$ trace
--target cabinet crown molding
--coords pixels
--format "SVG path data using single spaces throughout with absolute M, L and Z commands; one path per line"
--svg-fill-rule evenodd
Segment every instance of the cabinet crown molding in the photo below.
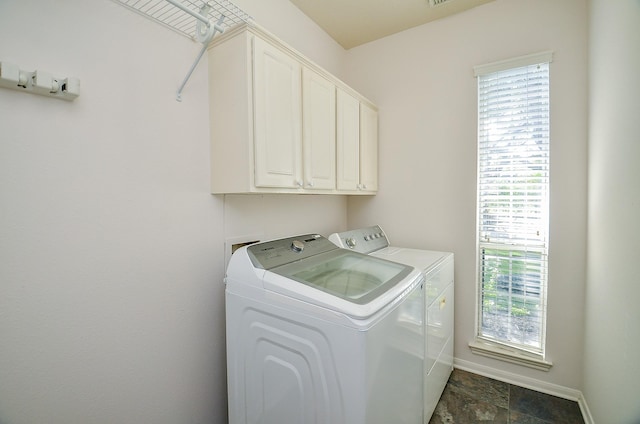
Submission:
M 294 57 L 301 63 L 334 83 L 339 88 L 359 99 L 363 103 L 377 112 L 378 108 L 375 103 L 351 87 L 343 81 L 307 57 L 275 35 L 253 21 L 248 22 L 236 25 L 232 28 L 227 30 L 221 35 L 215 37 L 208 46 L 208 51 L 219 45 L 224 43 L 229 39 L 244 33 L 249 33 L 277 46 Z

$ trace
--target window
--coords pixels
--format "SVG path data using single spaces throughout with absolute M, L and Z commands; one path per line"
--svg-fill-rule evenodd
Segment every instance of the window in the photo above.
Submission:
M 544 362 L 548 247 L 549 137 L 549 65 L 552 53 L 543 53 L 475 68 L 478 84 L 478 294 L 477 344 L 498 346 L 499 350 L 531 355 Z

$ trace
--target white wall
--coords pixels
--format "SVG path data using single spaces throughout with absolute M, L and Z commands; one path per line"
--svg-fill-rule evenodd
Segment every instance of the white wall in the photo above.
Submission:
M 640 364 L 637 359 L 640 348 L 640 309 L 637 304 L 640 292 L 637 264 L 640 251 L 640 142 L 640 124 L 638 120 L 640 85 L 640 1 L 591 0 L 590 5 L 590 52 L 589 189 L 589 237 L 584 376 L 584 392 L 595 423 L 640 423 L 640 405 L 637 398 L 640 391 Z
M 71 103 L 0 88 L 0 423 L 226 422 L 223 285 L 225 240 L 255 234 L 270 238 L 305 232 L 325 233 L 379 222 L 397 244 L 456 252 L 456 357 L 468 364 L 496 369 L 583 390 L 596 422 L 631 422 L 640 415 L 635 397 L 638 392 L 638 310 L 632 302 L 640 295 L 632 267 L 640 238 L 637 215 L 639 197 L 637 101 L 640 39 L 638 1 L 591 0 L 589 198 L 588 280 L 585 309 L 586 182 L 587 10 L 585 0 L 501 0 L 345 52 L 287 0 L 236 0 L 257 22 L 365 94 L 380 106 L 380 195 L 370 198 L 331 196 L 212 196 L 208 192 L 207 62 L 201 63 L 185 88 L 183 103 L 175 102 L 173 93 L 196 55 L 199 46 L 109 1 L 0 1 L 0 60 L 81 78 L 81 97 Z M 552 224 L 548 353 L 555 366 L 547 374 L 475 356 L 466 347 L 473 336 L 475 305 L 475 148 L 476 118 L 474 65 L 548 49 L 556 51 L 552 68 L 552 173 Z
M 346 200 L 342 197 L 309 197 L 303 206 L 300 198 L 259 196 L 252 200 L 261 210 L 234 209 L 238 201 L 209 194 L 209 143 L 206 61 L 200 64 L 185 88 L 182 104 L 175 101 L 174 92 L 198 52 L 200 46 L 110 1 L 44 0 L 36 2 L 0 1 L 0 61 L 14 62 L 27 70 L 38 69 L 81 78 L 81 96 L 72 103 L 0 88 L 0 424 L 39 423 L 226 423 L 226 394 L 224 340 L 224 242 L 227 237 L 255 231 L 275 236 L 287 233 L 343 230 L 346 223 Z M 286 0 L 271 1 L 245 0 L 242 6 L 261 23 L 332 71 L 339 73 L 343 50 Z
M 587 9 L 585 0 L 497 0 L 466 12 L 412 29 L 350 50 L 346 72 L 352 85 L 367 94 L 380 107 L 380 192 L 375 198 L 349 198 L 348 227 L 355 227 L 379 223 L 386 230 L 394 244 L 454 252 L 456 256 L 456 320 L 455 355 L 458 362 L 473 368 L 487 367 L 556 385 L 579 389 L 582 383 L 583 309 L 586 243 Z M 551 216 L 550 265 L 547 357 L 555 364 L 548 373 L 505 363 L 471 354 L 467 344 L 474 339 L 476 304 L 476 272 L 475 237 L 477 88 L 472 66 L 546 50 L 554 50 L 554 59 L 551 68 Z

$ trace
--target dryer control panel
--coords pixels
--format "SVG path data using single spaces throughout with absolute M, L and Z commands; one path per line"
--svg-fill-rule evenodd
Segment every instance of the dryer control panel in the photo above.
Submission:
M 369 227 L 361 228 L 344 232 L 331 234 L 328 239 L 337 246 L 355 251 L 361 253 L 368 254 L 387 247 L 389 246 L 388 238 L 379 225 Z

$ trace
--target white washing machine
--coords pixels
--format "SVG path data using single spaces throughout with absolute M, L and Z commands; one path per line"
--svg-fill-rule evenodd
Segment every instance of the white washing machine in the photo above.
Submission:
M 424 311 L 423 274 L 414 267 L 339 248 L 320 235 L 311 234 L 242 247 L 232 255 L 225 278 L 229 423 L 294 424 L 420 424 L 423 417 L 422 373 L 424 358 Z
M 454 253 L 423 250 L 390 246 L 385 232 L 378 226 L 372 226 L 329 235 L 329 240 L 338 246 L 362 253 L 410 265 L 422 271 L 425 277 L 425 301 L 426 309 L 424 313 L 425 328 L 425 358 L 423 374 L 424 386 L 424 423 L 428 423 L 441 396 L 453 368 L 454 318 Z

